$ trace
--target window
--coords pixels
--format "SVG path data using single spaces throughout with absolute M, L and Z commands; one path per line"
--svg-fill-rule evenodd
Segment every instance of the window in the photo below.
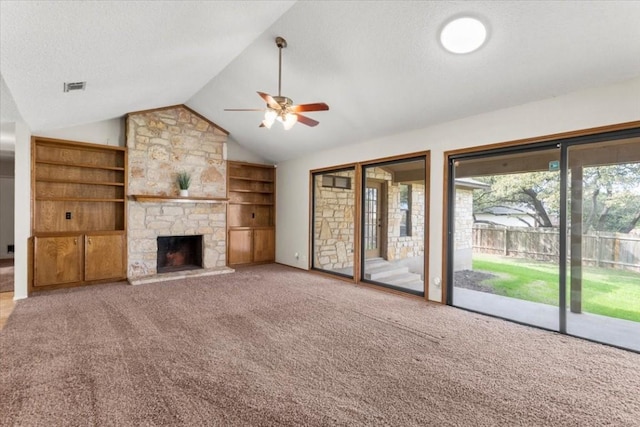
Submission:
M 400 237 L 408 236 L 412 236 L 411 223 L 411 212 L 412 198 L 411 196 L 412 192 L 410 184 L 399 184 L 399 209 L 401 214 L 400 225 Z
M 342 176 L 324 175 L 322 178 L 322 186 L 332 188 L 351 189 L 351 178 Z

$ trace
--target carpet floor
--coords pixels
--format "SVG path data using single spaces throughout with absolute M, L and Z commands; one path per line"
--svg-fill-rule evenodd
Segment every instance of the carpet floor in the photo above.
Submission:
M 633 353 L 448 307 L 354 285 L 284 266 L 268 265 L 239 269 L 237 273 L 136 286 L 120 283 L 47 292 L 19 301 L 0 337 L 0 426 L 251 425 L 537 426 L 638 426 L 640 415 L 640 355 Z

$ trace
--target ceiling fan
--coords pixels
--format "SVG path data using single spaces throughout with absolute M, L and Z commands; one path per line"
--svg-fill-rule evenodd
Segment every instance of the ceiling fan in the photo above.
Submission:
M 265 111 L 264 119 L 259 126 L 270 129 L 276 120 L 282 122 L 284 129 L 288 130 L 298 121 L 305 125 L 313 127 L 319 124 L 319 122 L 301 114 L 303 112 L 324 111 L 329 110 L 329 106 L 325 103 L 313 103 L 309 104 L 293 105 L 293 101 L 289 98 L 281 95 L 281 87 L 282 49 L 287 47 L 287 43 L 285 39 L 281 37 L 276 37 L 275 41 L 279 51 L 278 96 L 272 96 L 263 92 L 257 92 L 260 97 L 266 102 L 266 109 L 226 109 L 223 111 Z

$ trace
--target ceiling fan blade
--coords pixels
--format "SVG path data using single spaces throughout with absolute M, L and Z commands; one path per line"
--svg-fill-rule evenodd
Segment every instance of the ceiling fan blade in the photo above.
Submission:
M 329 106 L 325 103 L 321 102 L 322 103 L 312 103 L 308 104 L 296 105 L 290 107 L 290 110 L 297 113 L 298 112 L 324 111 L 329 110 Z
M 315 120 L 305 116 L 296 113 L 298 119 L 298 123 L 299 122 L 308 126 L 313 127 L 319 124 L 319 122 Z
M 259 96 L 266 102 L 269 107 L 275 110 L 281 110 L 281 107 L 275 100 L 271 95 L 261 92 L 258 91 Z
M 224 109 L 224 111 L 264 111 L 264 109 Z

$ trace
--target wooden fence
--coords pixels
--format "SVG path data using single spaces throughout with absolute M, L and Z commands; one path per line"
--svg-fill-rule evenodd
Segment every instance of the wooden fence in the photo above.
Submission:
M 559 246 L 559 230 L 555 228 L 535 228 L 505 227 L 482 224 L 473 224 L 473 248 L 474 252 L 484 253 L 554 262 L 558 262 Z M 582 240 L 582 253 L 583 265 L 622 269 L 640 272 L 640 237 L 625 234 L 615 233 L 596 232 L 583 235 Z

